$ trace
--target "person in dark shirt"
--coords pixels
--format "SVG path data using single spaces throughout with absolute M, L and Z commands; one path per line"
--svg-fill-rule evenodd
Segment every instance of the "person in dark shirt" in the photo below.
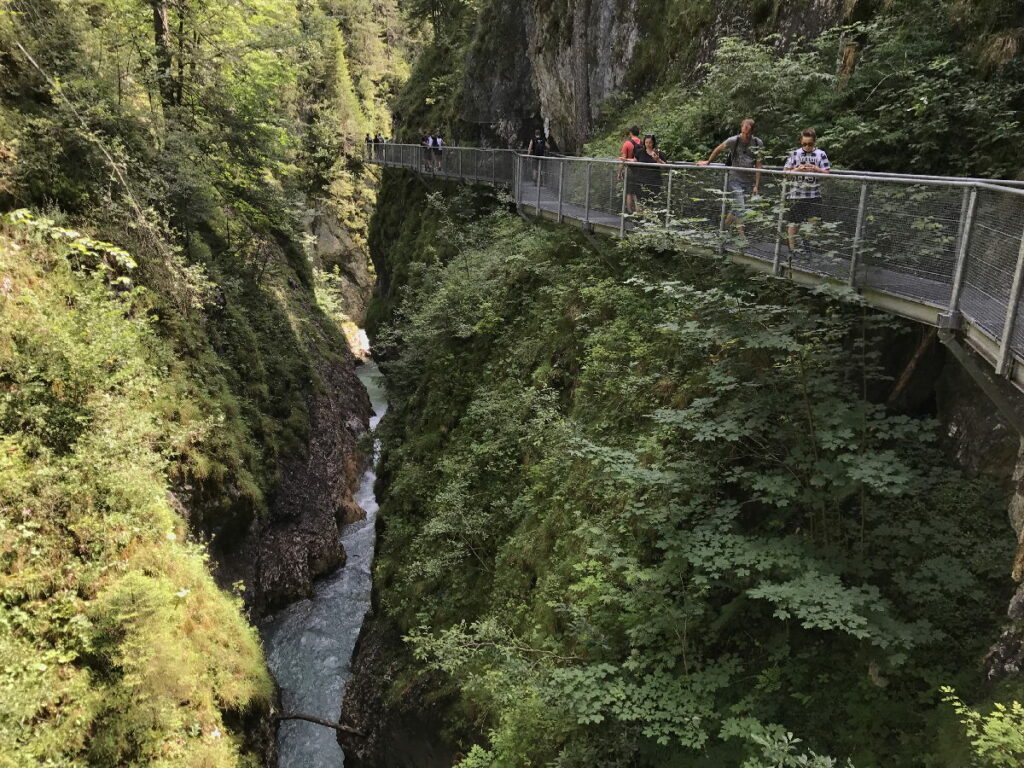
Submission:
M 667 160 L 664 155 L 657 147 L 657 140 L 655 134 L 647 133 L 644 137 L 643 143 L 635 148 L 633 162 L 640 165 L 629 168 L 630 177 L 635 177 L 634 181 L 638 199 L 646 201 L 656 198 L 660 194 L 662 186 L 662 171 L 655 166 L 659 164 L 666 164 Z
M 542 157 L 545 156 L 547 147 L 547 142 L 540 129 L 535 129 L 533 138 L 530 141 L 528 147 L 528 154 L 534 156 Z
M 533 138 L 529 141 L 527 155 L 535 157 L 545 157 L 547 150 L 547 142 L 540 129 L 535 129 Z M 542 177 L 543 162 L 539 161 L 533 161 L 533 178 L 536 183 L 543 184 Z
M 429 170 L 431 165 L 431 153 L 432 135 L 421 129 L 420 145 L 422 149 L 421 155 L 422 159 L 422 170 Z

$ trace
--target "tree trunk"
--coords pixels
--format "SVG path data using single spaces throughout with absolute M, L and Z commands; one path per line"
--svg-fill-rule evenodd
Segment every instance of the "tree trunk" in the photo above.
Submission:
M 165 112 L 173 107 L 175 102 L 175 88 L 173 74 L 173 64 L 170 46 L 170 35 L 168 9 L 166 0 L 149 0 L 153 13 L 154 34 L 158 87 Z

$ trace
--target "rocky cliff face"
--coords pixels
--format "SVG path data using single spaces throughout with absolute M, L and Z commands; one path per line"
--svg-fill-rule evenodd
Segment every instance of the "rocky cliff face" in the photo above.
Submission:
M 376 197 L 375 184 L 365 171 L 345 170 L 339 173 L 327 197 L 309 201 L 303 225 L 311 242 L 313 261 L 325 270 L 337 274 L 343 309 L 347 318 L 357 326 L 363 326 L 375 279 L 371 269 L 367 240 L 367 230 Z
M 660 81 L 667 70 L 677 71 L 681 83 L 696 76 L 701 64 L 711 60 L 719 40 L 725 36 L 760 37 L 775 32 L 781 46 L 799 38 L 814 38 L 843 19 L 857 14 L 866 3 L 855 0 L 790 0 L 786 2 L 738 4 L 721 0 L 701 4 L 690 0 L 658 0 L 642 8 L 622 0 L 531 0 L 521 4 L 503 0 L 493 0 L 481 13 L 465 67 L 463 118 L 470 122 L 489 123 L 509 142 L 523 135 L 524 124 L 544 122 L 562 152 L 577 152 L 588 139 L 606 101 L 619 93 L 640 96 L 655 77 Z
M 563 5 L 536 0 L 531 4 L 533 12 L 526 15 L 529 56 L 534 68 L 534 83 L 540 98 L 544 117 L 550 122 L 551 132 L 567 151 L 577 150 L 588 137 L 602 102 L 622 87 L 640 35 L 639 16 L 635 5 L 617 0 L 581 0 Z
M 356 443 L 366 430 L 370 413 L 369 398 L 354 372 L 355 358 L 346 350 L 339 350 L 338 359 L 320 361 L 317 368 L 321 386 L 315 386 L 309 398 L 310 420 L 309 440 L 303 451 L 286 456 L 279 465 L 280 480 L 267 518 L 254 520 L 247 531 L 227 544 L 214 543 L 218 579 L 224 586 L 240 581 L 246 585 L 245 599 L 256 619 L 311 593 L 314 580 L 344 564 L 345 554 L 340 542 L 339 527 L 362 516 L 352 496 L 366 462 Z
M 345 724 L 352 726 L 358 734 L 339 732 L 339 742 L 345 751 L 345 764 L 351 768 L 447 768 L 463 757 L 441 737 L 445 727 L 445 706 L 451 702 L 439 701 L 434 679 L 421 678 L 405 687 L 396 701 L 391 700 L 393 682 L 410 663 L 408 651 L 397 628 L 375 606 L 364 623 L 354 656 L 352 677 L 347 685 L 342 712 Z
M 512 0 L 493 0 L 481 12 L 474 35 L 474 39 L 466 57 L 462 116 L 467 122 L 492 126 L 500 138 L 511 143 L 529 132 L 530 125 L 540 119 L 540 103 L 533 81 L 533 64 L 528 54 L 529 44 L 523 3 Z

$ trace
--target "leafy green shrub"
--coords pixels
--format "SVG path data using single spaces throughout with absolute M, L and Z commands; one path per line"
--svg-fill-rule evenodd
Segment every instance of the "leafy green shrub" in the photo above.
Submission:
M 1018 766 L 1024 758 L 1024 707 L 1015 700 L 1007 705 L 996 701 L 987 715 L 970 707 L 957 696 L 953 688 L 945 686 L 941 689 L 945 695 L 943 701 L 952 706 L 959 718 L 971 743 L 978 765 L 998 768 Z

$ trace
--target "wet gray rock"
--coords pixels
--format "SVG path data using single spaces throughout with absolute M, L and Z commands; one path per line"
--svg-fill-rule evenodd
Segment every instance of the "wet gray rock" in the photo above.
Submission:
M 323 387 L 315 388 L 310 398 L 310 436 L 306 446 L 281 460 L 279 468 L 280 481 L 267 518 L 253 520 L 246 532 L 213 548 L 218 580 L 224 587 L 239 581 L 246 585 L 244 598 L 255 620 L 311 593 L 314 581 L 344 564 L 345 554 L 339 539 L 340 526 L 358 514 L 352 496 L 367 461 L 357 444 L 369 421 L 370 407 L 366 392 L 354 373 L 355 359 L 344 349 L 334 361 L 321 360 L 317 368 Z

